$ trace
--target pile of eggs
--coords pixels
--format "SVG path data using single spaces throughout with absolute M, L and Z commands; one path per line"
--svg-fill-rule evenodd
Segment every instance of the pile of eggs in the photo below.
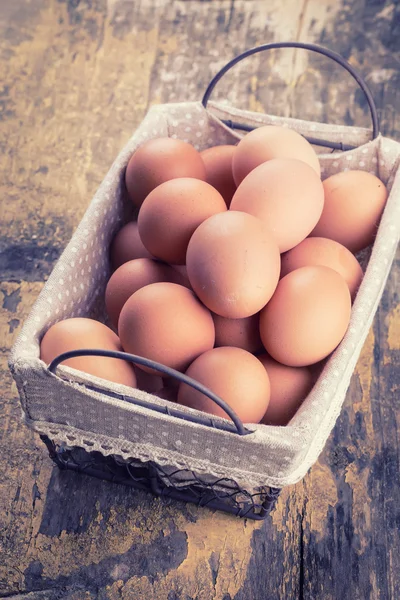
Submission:
M 137 220 L 128 223 L 116 234 L 109 252 L 114 271 L 106 287 L 105 304 L 112 328 L 90 319 L 66 319 L 49 328 L 41 343 L 41 358 L 47 363 L 64 351 L 82 348 L 122 350 L 156 361 L 192 377 L 225 400 L 244 422 L 286 426 L 312 387 L 322 361 L 338 346 L 348 327 L 352 304 L 364 274 L 354 254 L 372 244 L 388 196 L 384 184 L 370 172 L 346 170 L 321 181 L 319 158 L 307 140 L 290 128 L 263 126 L 244 136 L 237 146 L 216 146 L 199 153 L 190 144 L 171 138 L 152 139 L 137 149 L 128 163 L 125 178 L 128 195 L 137 212 Z M 69 359 L 65 364 L 99 377 L 141 389 L 208 413 L 225 417 L 226 413 L 202 393 L 143 367 L 112 358 L 84 357 Z

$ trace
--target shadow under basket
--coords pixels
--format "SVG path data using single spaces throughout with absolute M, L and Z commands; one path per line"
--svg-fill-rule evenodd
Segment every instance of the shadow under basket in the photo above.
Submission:
M 165 502 L 170 499 L 197 504 L 195 505 L 226 512 L 239 517 L 261 520 L 265 519 L 274 507 L 281 491 L 267 486 L 262 488 L 260 492 L 252 495 L 237 484 L 233 479 L 223 478 L 210 483 L 204 480 L 188 469 L 177 469 L 169 473 L 159 465 L 151 461 L 138 465 L 130 460 L 126 460 L 121 457 L 112 455 L 106 456 L 97 451 L 89 452 L 82 448 L 78 447 L 67 448 L 57 445 L 46 436 L 40 435 L 42 440 L 48 449 L 50 458 L 62 470 L 71 470 L 97 478 L 124 485 L 149 492 L 159 497 Z

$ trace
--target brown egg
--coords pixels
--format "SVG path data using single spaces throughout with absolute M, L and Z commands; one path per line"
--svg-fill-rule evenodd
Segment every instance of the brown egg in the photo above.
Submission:
M 176 270 L 181 278 L 181 280 L 176 282 L 190 289 L 191 289 L 191 286 L 187 273 L 186 265 L 176 265 L 172 264 L 171 267 L 172 268 Z
M 190 282 L 194 291 L 205 305 L 216 314 L 229 318 L 245 318 L 257 313 L 268 301 L 274 292 L 279 278 L 280 266 L 280 257 L 278 248 L 273 238 L 260 221 L 251 215 L 240 212 L 228 211 L 209 218 L 199 226 L 193 235 L 188 246 L 186 266 Z
M 181 178 L 168 181 L 160 185 L 148 195 L 141 207 L 138 217 L 138 224 L 140 236 L 146 248 L 156 257 L 172 264 L 185 264 L 187 247 L 190 239 L 197 227 L 210 216 L 227 210 L 224 200 L 220 194 L 206 182 L 191 178 Z
M 177 402 L 178 391 L 180 383 L 177 379 L 168 376 L 163 378 L 163 388 L 156 394 L 162 398 L 168 400 L 172 402 Z
M 236 185 L 233 178 L 232 167 L 232 158 L 235 151 L 235 146 L 229 145 L 222 145 L 209 148 L 200 153 L 204 163 L 206 171 L 206 181 L 216 189 L 221 194 L 225 201 L 228 208 L 229 208 L 233 195 L 236 190 Z
M 146 372 L 142 369 L 136 367 L 135 372 L 137 380 L 137 388 L 141 390 L 145 391 L 149 393 L 158 395 L 163 388 L 163 380 L 161 376 L 155 374 L 151 374 Z
M 340 243 L 355 253 L 369 246 L 374 240 L 382 213 L 386 203 L 388 193 L 384 183 L 372 174 L 362 171 L 347 171 L 333 175 L 323 182 L 325 197 L 324 208 L 320 219 L 310 236 L 329 238 Z
M 188 279 L 186 265 L 177 265 L 171 264 L 171 267 L 179 272 L 183 277 Z
M 295 159 L 300 160 L 306 163 L 320 176 L 320 166 L 318 157 L 311 145 L 305 138 L 295 131 L 284 127 L 267 125 L 256 129 L 245 135 L 239 143 L 233 157 L 233 177 L 238 186 L 250 172 L 261 164 L 272 159 Z
M 117 335 L 105 325 L 97 321 L 86 318 L 71 318 L 59 322 L 54 325 L 45 333 L 40 346 L 40 358 L 48 364 L 59 355 L 68 351 L 84 349 L 99 349 L 123 351 Z M 106 380 L 111 381 L 136 388 L 136 378 L 133 366 L 126 361 L 105 357 L 84 356 L 68 359 L 62 364 Z
M 326 364 L 329 360 L 329 356 L 323 360 L 308 367 L 312 374 L 313 378 L 313 384 L 315 384 L 322 373 L 323 370 Z
M 158 186 L 167 181 L 177 178 L 191 177 L 202 180 L 206 179 L 205 167 L 200 155 L 191 144 L 172 138 L 158 138 L 147 141 L 135 151 L 128 164 L 125 177 L 126 185 L 130 199 L 136 207 L 140 207 L 147 195 Z
M 173 283 L 155 283 L 142 288 L 133 294 L 123 306 L 118 323 L 119 334 L 123 348 L 128 352 L 142 356 L 178 370 L 184 370 L 197 356 L 213 347 L 215 340 L 215 330 L 211 314 L 199 301 L 191 291 L 184 287 Z
M 240 184 L 233 198 L 231 205 L 231 210 L 243 211 L 261 219 L 274 236 L 281 252 L 285 252 L 300 243 L 313 230 L 321 215 L 324 204 L 324 190 L 320 179 L 313 169 L 306 163 L 296 159 L 275 159 L 262 164 L 253 170 Z
M 245 350 L 253 354 L 263 348 L 259 332 L 259 313 L 242 319 L 229 319 L 213 314 L 215 330 L 215 347 L 227 346 L 237 347 Z
M 203 354 L 192 363 L 185 374 L 204 385 L 221 398 L 235 411 L 243 423 L 258 423 L 265 413 L 268 406 L 270 391 L 269 378 L 264 368 L 258 359 L 251 354 L 242 349 L 230 347 L 224 347 L 211 350 Z M 181 384 L 178 393 L 178 403 L 221 417 L 229 418 L 224 410 L 203 394 L 185 384 Z
M 160 282 L 170 282 L 184 285 L 187 281 L 182 275 L 168 265 L 147 258 L 143 258 L 130 261 L 120 266 L 112 275 L 107 285 L 105 295 L 105 303 L 107 312 L 113 325 L 117 328 L 119 316 L 123 306 L 130 296 L 138 290 L 143 287 L 150 284 Z
M 363 276 L 363 272 L 359 263 L 353 254 L 344 246 L 330 239 L 314 237 L 307 238 L 294 248 L 282 255 L 281 278 L 294 270 L 305 266 L 320 265 L 330 267 L 339 273 L 345 280 L 348 285 L 353 301 L 361 283 Z
M 263 344 L 268 353 L 277 361 L 290 366 L 306 366 L 318 362 L 330 354 L 339 344 L 347 330 L 351 311 L 351 299 L 348 287 L 342 276 L 332 269 L 324 266 L 308 266 L 293 271 L 280 280 L 274 295 L 266 307 L 260 313 L 260 333 Z
M 261 422 L 267 425 L 272 425 L 283 426 L 288 424 L 310 391 L 314 383 L 314 377 L 309 367 L 292 367 L 278 363 L 266 354 L 257 356 L 266 370 L 269 377 L 270 385 L 270 401 L 266 412 Z
M 123 226 L 116 235 L 113 240 L 110 249 L 111 262 L 113 269 L 116 269 L 128 261 L 140 258 L 153 258 L 144 246 L 140 238 L 138 228 L 137 222 L 132 221 Z

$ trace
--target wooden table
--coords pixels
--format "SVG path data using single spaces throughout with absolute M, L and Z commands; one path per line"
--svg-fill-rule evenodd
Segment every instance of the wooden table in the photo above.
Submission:
M 52 599 L 278 600 L 400 599 L 400 507 L 399 467 L 400 347 L 399 256 L 395 262 L 380 306 L 351 383 L 344 410 L 319 460 L 302 482 L 284 491 L 273 514 L 263 524 L 243 520 L 178 503 L 168 507 L 148 494 L 54 469 L 39 438 L 21 424 L 19 402 L 7 366 L 7 355 L 23 320 L 113 159 L 153 103 L 199 99 L 209 79 L 226 60 L 246 48 L 266 41 L 291 40 L 319 42 L 341 53 L 364 73 L 377 101 L 384 135 L 400 140 L 400 5 L 395 1 L 380 2 L 313 0 L 214 0 L 210 1 L 156 0 L 14 0 L 0 4 L 0 91 L 1 305 L 1 442 L 0 521 L 2 530 L 0 567 L 1 595 L 17 598 Z M 281 51 L 247 60 L 221 85 L 219 95 L 238 106 L 313 119 L 370 126 L 364 98 L 346 74 L 323 59 L 301 52 Z

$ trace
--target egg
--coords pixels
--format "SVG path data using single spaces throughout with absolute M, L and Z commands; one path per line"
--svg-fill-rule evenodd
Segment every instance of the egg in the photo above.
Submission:
M 330 267 L 339 273 L 345 280 L 348 285 L 353 301 L 363 278 L 363 272 L 359 263 L 353 254 L 344 246 L 330 239 L 315 237 L 311 237 L 304 240 L 294 248 L 282 255 L 281 260 L 281 277 L 298 268 L 314 265 L 320 265 Z
M 272 236 L 258 219 L 251 215 L 242 212 L 228 211 L 210 217 L 197 228 L 189 243 L 186 260 L 187 271 L 191 286 L 200 299 L 211 311 L 221 316 L 235 319 L 248 317 L 258 312 L 270 299 L 277 285 L 280 271 L 280 257 L 278 248 Z
M 190 239 L 197 227 L 210 216 L 227 210 L 225 202 L 220 193 L 206 182 L 191 178 L 181 178 L 168 181 L 160 185 L 149 194 L 141 206 L 138 217 L 138 224 L 141 240 L 150 253 L 160 259 L 173 264 L 185 264 L 187 247 Z
M 186 265 L 176 265 L 172 264 L 171 267 L 176 270 L 185 278 L 188 279 Z
M 152 374 L 146 372 L 142 369 L 136 367 L 135 371 L 137 382 L 137 388 L 141 390 L 145 391 L 149 393 L 159 395 L 164 386 L 162 377 L 160 375 Z
M 192 363 L 185 374 L 207 387 L 226 402 L 236 413 L 243 423 L 258 423 L 262 418 L 268 406 L 270 391 L 269 379 L 265 369 L 258 359 L 251 354 L 242 349 L 230 347 L 221 347 L 209 351 L 203 354 Z M 206 396 L 184 383 L 179 386 L 178 403 L 182 404 L 213 415 L 229 418 L 225 411 Z
M 205 166 L 200 155 L 192 145 L 181 140 L 170 138 L 156 138 L 146 142 L 135 151 L 128 163 L 125 176 L 125 182 L 129 196 L 135 207 L 140 207 L 147 195 L 159 185 L 172 179 L 190 177 L 202 180 L 206 178 Z
M 117 328 L 119 316 L 123 306 L 131 295 L 141 288 L 147 285 L 158 282 L 172 282 L 184 285 L 187 280 L 184 276 L 180 274 L 170 266 L 147 258 L 143 258 L 127 262 L 120 266 L 112 275 L 107 285 L 105 293 L 105 303 L 107 312 L 113 325 Z
M 235 150 L 235 146 L 229 145 L 222 145 L 209 148 L 200 153 L 204 163 L 206 172 L 206 181 L 216 189 L 221 194 L 225 201 L 228 208 L 229 208 L 233 195 L 236 190 L 236 185 L 233 178 L 232 167 L 232 160 Z
M 110 253 L 111 263 L 114 270 L 116 269 L 128 261 L 140 258 L 153 258 L 147 250 L 140 239 L 137 222 L 131 221 L 122 227 L 115 236 L 110 247 Z
M 320 166 L 318 157 L 312 146 L 305 138 L 295 131 L 288 128 L 278 126 L 267 125 L 258 128 L 245 135 L 240 141 L 233 156 L 232 168 L 234 180 L 238 186 L 248 174 L 262 163 L 275 159 L 295 159 L 300 160 L 306 163 L 314 170 L 318 177 L 320 176 Z
M 263 424 L 281 426 L 287 425 L 311 390 L 314 383 L 314 375 L 309 367 L 292 367 L 278 363 L 266 354 L 261 354 L 258 358 L 266 370 L 270 383 L 270 401 L 266 412 L 261 421 Z
M 318 362 L 330 354 L 338 345 L 346 333 L 351 313 L 351 299 L 349 289 L 343 277 L 331 268 L 323 266 L 306 266 L 293 271 L 281 279 L 273 297 L 260 314 L 260 333 L 263 344 L 268 353 L 277 361 L 287 365 L 296 367 L 305 366 Z
M 286 159 L 273 159 L 256 167 L 242 182 L 235 193 L 231 205 L 231 210 L 246 212 L 260 219 L 271 232 L 279 246 L 280 252 L 284 252 L 294 247 L 310 234 L 320 218 L 324 204 L 324 190 L 320 179 L 313 168 L 301 160 L 284 158 Z
M 177 402 L 177 398 L 180 382 L 176 378 L 170 377 L 163 377 L 163 388 L 156 394 L 162 398 L 168 400 L 172 402 Z
M 117 335 L 105 325 L 97 321 L 86 318 L 71 318 L 59 322 L 49 328 L 42 340 L 40 346 L 40 357 L 47 365 L 59 355 L 68 351 L 86 349 L 100 349 L 118 351 L 123 351 Z M 132 387 L 136 387 L 136 378 L 134 368 L 130 363 L 123 360 L 113 358 L 92 356 L 83 356 L 66 360 L 62 364 L 106 380 Z
M 326 364 L 329 360 L 329 356 L 323 360 L 308 367 L 312 373 L 313 379 L 314 385 L 322 373 L 323 370 Z
M 388 192 L 384 184 L 374 175 L 364 171 L 350 170 L 333 175 L 324 181 L 325 202 L 322 214 L 316 226 L 310 236 L 329 238 L 338 242 L 348 248 L 353 254 L 372 244 L 387 200 Z
M 262 348 L 262 344 L 259 332 L 259 315 L 258 313 L 249 317 L 241 319 L 229 319 L 213 314 L 215 330 L 215 347 L 228 346 L 241 348 L 251 353 L 255 353 Z
M 132 295 L 123 306 L 118 323 L 118 330 L 122 345 L 125 351 L 156 361 L 166 366 L 182 371 L 198 356 L 214 346 L 215 338 L 215 330 L 211 313 L 201 304 L 192 291 L 182 286 L 173 283 L 161 282 L 143 287 Z

